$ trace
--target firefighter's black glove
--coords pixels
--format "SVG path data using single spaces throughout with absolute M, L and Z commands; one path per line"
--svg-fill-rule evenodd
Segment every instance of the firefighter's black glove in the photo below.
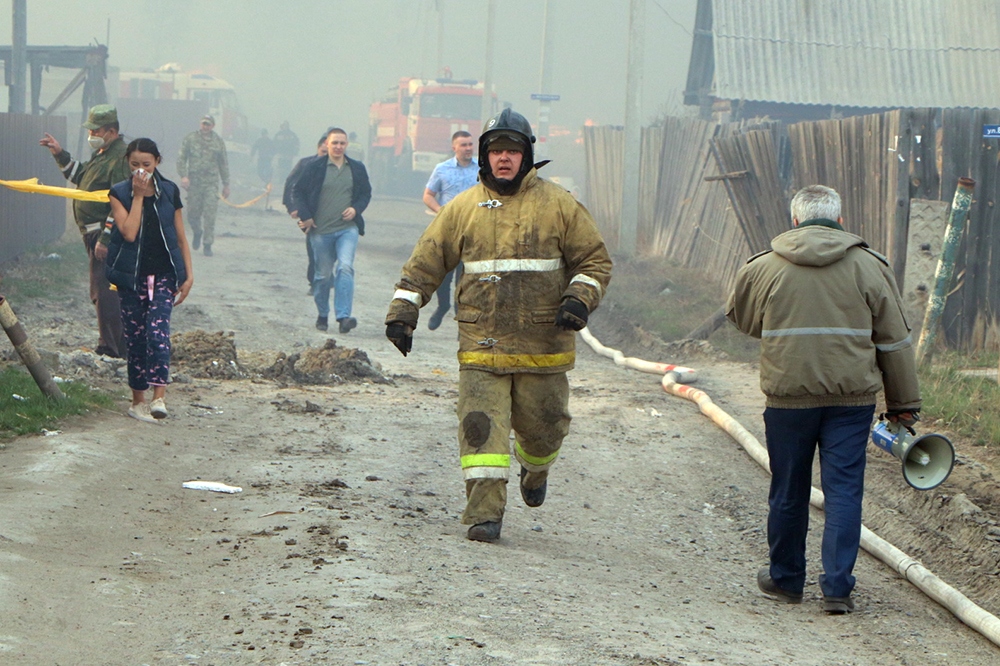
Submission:
M 578 299 L 570 296 L 563 299 L 556 317 L 555 324 L 558 328 L 568 331 L 578 331 L 586 327 L 589 314 L 589 311 L 586 305 Z
M 405 358 L 412 348 L 413 334 L 414 328 L 406 323 L 399 321 L 395 321 L 387 324 L 386 329 L 386 336 Z
M 897 423 L 903 426 L 912 432 L 912 426 L 916 424 L 920 419 L 919 414 L 920 409 L 909 409 L 907 410 L 887 410 L 884 415 L 886 419 L 893 423 Z

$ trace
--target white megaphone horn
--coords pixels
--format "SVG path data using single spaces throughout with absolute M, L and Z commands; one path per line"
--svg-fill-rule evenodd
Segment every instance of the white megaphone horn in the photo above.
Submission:
M 902 461 L 902 469 L 905 480 L 914 488 L 920 490 L 934 489 L 947 479 L 953 469 L 955 456 L 953 446 L 947 438 L 939 434 L 930 434 L 917 437 L 900 424 L 880 421 L 872 431 L 872 440 L 875 445 Z

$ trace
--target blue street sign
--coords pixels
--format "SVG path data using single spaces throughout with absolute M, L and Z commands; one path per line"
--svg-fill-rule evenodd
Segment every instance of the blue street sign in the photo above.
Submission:
M 531 95 L 531 99 L 539 101 L 560 101 L 560 95 L 556 94 L 535 93 Z
M 983 138 L 1000 138 L 1000 125 L 983 125 Z

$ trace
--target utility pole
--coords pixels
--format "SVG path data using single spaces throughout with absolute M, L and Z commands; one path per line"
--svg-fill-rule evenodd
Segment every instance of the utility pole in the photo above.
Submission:
M 496 6 L 496 0 L 488 0 L 487 23 L 486 57 L 481 110 L 481 116 L 484 124 L 493 114 L 492 98 L 493 78 L 493 63 L 494 41 Z
M 627 256 L 634 256 L 637 252 L 637 238 L 639 206 L 641 143 L 641 97 L 645 20 L 645 0 L 630 0 L 628 54 L 628 64 L 626 82 L 626 100 L 623 186 L 621 211 L 622 215 L 619 233 L 619 251 Z
M 543 39 L 540 80 L 540 95 L 537 128 L 538 126 L 538 143 L 535 154 L 536 162 L 548 158 L 549 115 L 551 101 L 545 96 L 551 93 L 551 62 L 553 47 L 553 30 L 551 18 L 552 0 L 545 0 L 543 22 Z
M 12 70 L 9 77 L 9 113 L 25 113 L 27 94 L 27 31 L 26 6 L 27 0 L 13 0 L 12 33 L 12 55 L 11 66 Z
M 444 25 L 443 10 L 442 6 L 443 0 L 435 0 L 435 7 L 437 14 L 437 39 L 438 37 L 437 52 L 436 73 L 435 78 L 443 77 L 444 63 L 443 50 L 444 52 Z

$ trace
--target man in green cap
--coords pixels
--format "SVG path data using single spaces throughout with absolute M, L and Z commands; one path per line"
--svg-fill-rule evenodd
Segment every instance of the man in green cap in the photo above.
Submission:
M 117 110 L 113 105 L 101 104 L 90 109 L 87 120 L 81 127 L 89 131 L 88 143 L 95 152 L 89 161 L 83 162 L 73 159 L 53 136 L 46 133 L 39 143 L 51 151 L 65 178 L 84 191 L 107 190 L 114 184 L 131 177 L 125 157 L 126 145 L 120 134 Z M 112 289 L 105 275 L 105 260 L 110 232 L 102 233 L 110 213 L 110 203 L 92 202 L 74 200 L 73 205 L 75 220 L 80 230 L 89 257 L 90 297 L 96 308 L 100 336 L 95 352 L 111 357 L 124 358 L 126 353 L 118 293 Z
M 203 242 L 204 256 L 213 256 L 212 247 L 214 240 L 215 220 L 219 197 L 218 185 L 221 178 L 223 197 L 228 199 L 230 192 L 230 176 L 225 141 L 214 131 L 215 121 L 211 115 L 205 115 L 200 122 L 200 129 L 187 135 L 184 140 L 178 157 L 177 168 L 182 187 L 187 190 L 187 216 L 194 233 L 192 248 L 197 250 Z

